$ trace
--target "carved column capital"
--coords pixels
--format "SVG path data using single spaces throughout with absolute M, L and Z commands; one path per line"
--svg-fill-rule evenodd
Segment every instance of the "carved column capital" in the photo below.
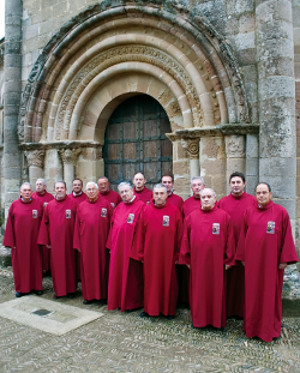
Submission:
M 199 157 L 199 138 L 194 138 L 196 139 L 181 139 L 181 144 L 183 148 L 187 151 L 192 159 L 198 159 Z
M 58 151 L 60 152 L 59 153 L 63 163 L 66 164 L 68 164 L 75 165 L 79 154 L 80 154 L 81 150 L 79 149 L 62 149 Z
M 240 136 L 233 135 L 229 136 L 226 136 L 225 139 L 226 153 L 228 158 L 240 158 L 245 157 L 245 140 L 244 136 Z
M 26 157 L 29 167 L 33 166 L 41 168 L 43 168 L 44 162 L 45 151 L 43 150 L 28 150 L 24 152 L 24 153 Z

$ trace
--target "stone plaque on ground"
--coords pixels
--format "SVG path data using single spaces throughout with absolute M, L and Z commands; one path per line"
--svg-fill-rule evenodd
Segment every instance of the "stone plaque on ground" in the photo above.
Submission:
M 101 317 L 103 314 L 99 312 L 91 311 L 68 305 L 59 303 L 54 301 L 46 300 L 42 298 L 34 296 L 24 296 L 24 297 L 2 303 L 0 309 L 0 316 L 24 325 L 30 326 L 39 330 L 56 335 L 62 335 L 66 333 Z

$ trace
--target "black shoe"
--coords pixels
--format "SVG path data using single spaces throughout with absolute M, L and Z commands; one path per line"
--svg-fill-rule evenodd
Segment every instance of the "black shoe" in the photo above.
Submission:
M 85 300 L 84 298 L 83 303 L 85 305 L 87 305 L 93 303 L 93 300 Z
M 68 298 L 72 299 L 76 297 L 76 292 L 74 293 L 68 293 L 67 296 Z
M 20 292 L 15 292 L 15 295 L 17 298 L 22 297 L 22 293 Z
M 41 290 L 34 290 L 34 293 L 39 296 L 41 296 L 43 293 L 43 291 Z
M 149 317 L 149 315 L 145 312 L 144 311 L 140 313 L 140 317 L 144 318 L 145 317 Z
M 175 319 L 175 316 L 171 315 L 169 315 L 167 316 L 164 317 L 168 320 L 172 320 Z

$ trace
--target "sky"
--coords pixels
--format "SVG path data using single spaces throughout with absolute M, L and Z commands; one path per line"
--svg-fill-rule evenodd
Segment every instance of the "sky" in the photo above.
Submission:
M 0 0 L 0 38 L 1 40 L 4 36 L 4 20 L 5 10 L 4 6 L 5 0 Z

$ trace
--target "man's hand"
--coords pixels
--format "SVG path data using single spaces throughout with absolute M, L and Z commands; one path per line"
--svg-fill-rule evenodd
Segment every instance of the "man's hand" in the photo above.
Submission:
M 287 267 L 287 263 L 280 263 L 278 267 L 279 270 L 283 270 Z
M 231 265 L 225 265 L 225 270 L 227 270 L 231 268 L 233 266 Z

